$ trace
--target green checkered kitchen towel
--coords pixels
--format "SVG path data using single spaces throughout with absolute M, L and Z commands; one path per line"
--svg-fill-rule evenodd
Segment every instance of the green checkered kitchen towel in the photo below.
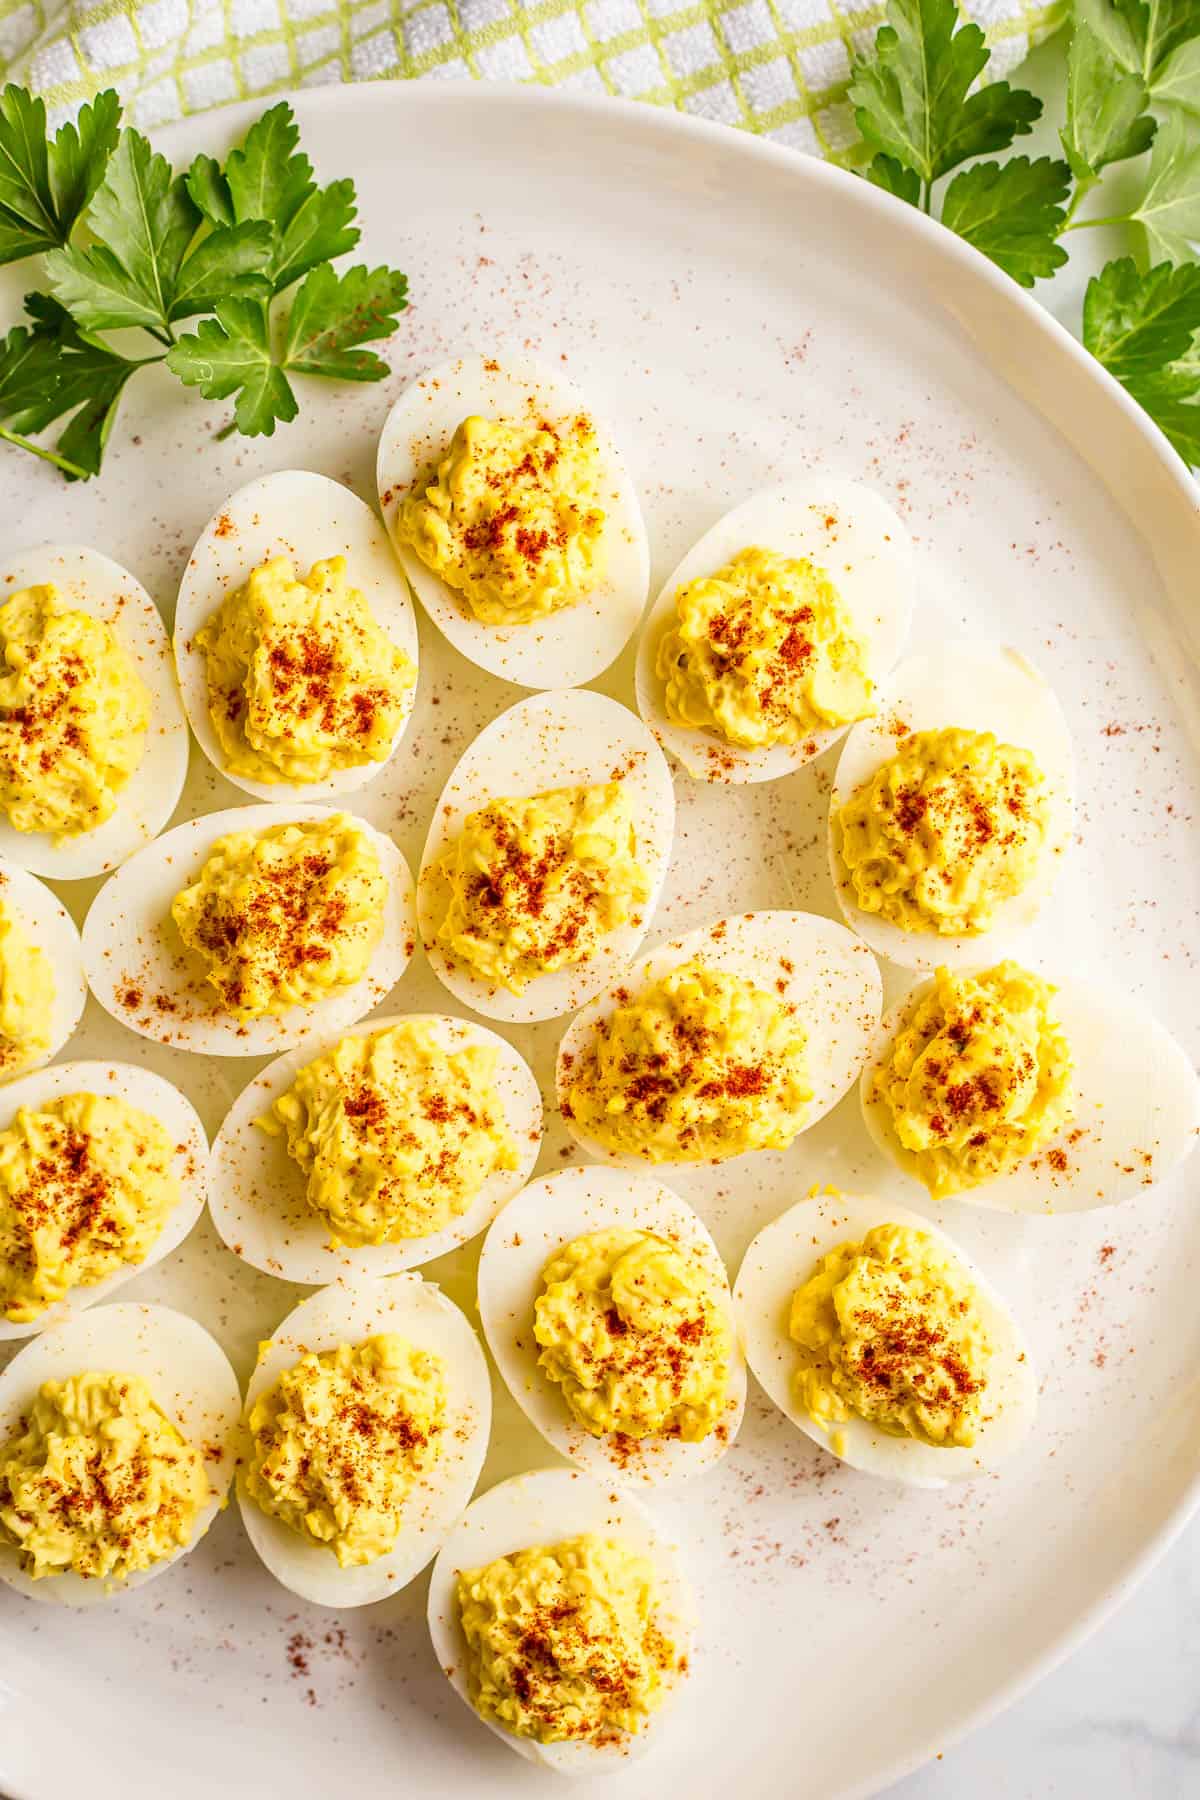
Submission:
M 315 84 L 393 77 L 528 80 L 655 102 L 760 132 L 810 152 L 834 154 L 854 138 L 853 126 L 842 100 L 850 53 L 871 37 L 883 11 L 879 0 L 412 0 L 0 0 L 0 74 L 43 93 L 55 118 L 101 87 L 119 88 L 133 121 L 144 128 L 229 101 Z M 1003 76 L 1060 23 L 1068 0 L 967 0 L 994 48 L 989 74 Z

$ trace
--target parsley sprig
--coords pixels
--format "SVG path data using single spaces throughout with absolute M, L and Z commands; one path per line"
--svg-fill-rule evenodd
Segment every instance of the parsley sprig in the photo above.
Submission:
M 1040 99 L 1003 81 L 977 87 L 990 56 L 980 28 L 962 20 L 955 0 L 888 0 L 886 20 L 876 34 L 873 52 L 855 61 L 849 93 L 869 159 L 866 176 L 899 198 L 935 215 L 1027 288 L 1068 261 L 1067 234 L 1101 225 L 1125 227 L 1134 253 L 1110 263 L 1087 287 L 1083 316 L 1083 342 L 1153 417 L 1185 460 L 1200 465 L 1200 135 L 1200 0 L 1077 0 L 1069 52 L 1066 117 L 1059 134 L 1063 156 L 993 158 L 1030 131 L 1042 112 Z M 1082 213 L 1110 166 L 1146 157 L 1142 187 L 1121 210 Z
M 26 295 L 26 319 L 0 338 L 0 439 L 42 457 L 74 480 L 98 474 L 126 384 L 142 368 L 157 362 L 209 399 L 234 399 L 234 417 L 227 430 L 266 436 L 298 414 L 294 376 L 374 382 L 387 373 L 386 363 L 365 345 L 392 335 L 406 303 L 407 279 L 388 267 L 332 268 L 359 241 L 355 188 L 349 179 L 318 185 L 288 104 L 271 107 L 222 163 L 203 155 L 178 172 L 134 128 L 121 128 L 117 95 L 105 91 L 51 138 L 42 101 L 11 85 L 0 93 L 0 263 L 40 256 L 49 291 Z M 105 334 L 124 333 L 118 345 Z

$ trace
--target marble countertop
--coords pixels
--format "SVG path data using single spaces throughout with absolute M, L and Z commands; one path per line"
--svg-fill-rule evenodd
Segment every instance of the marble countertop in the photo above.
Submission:
M 1000 1716 L 888 1791 L 890 1800 L 1195 1800 L 1200 1793 L 1200 1520 L 1198 1516 L 1110 1620 L 1058 1668 Z M 1087 278 L 1111 258 L 1130 249 L 1119 233 L 1098 230 L 1071 235 L 1071 263 L 1033 291 L 1076 336 Z M 1032 155 L 1060 153 L 1055 134 L 1064 114 L 1065 60 L 1061 43 L 1044 45 L 1012 79 L 1034 90 L 1045 102 L 1043 121 L 1018 147 Z M 1106 201 L 1139 178 L 1135 169 L 1113 171 Z

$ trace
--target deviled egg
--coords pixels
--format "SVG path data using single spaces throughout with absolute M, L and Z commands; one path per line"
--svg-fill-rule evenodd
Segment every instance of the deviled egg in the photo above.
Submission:
M 1014 1452 L 1033 1426 L 1038 1385 L 1026 1341 L 1005 1300 L 953 1242 L 927 1220 L 884 1199 L 827 1191 L 798 1202 L 756 1235 L 734 1282 L 734 1304 L 749 1366 L 775 1405 L 808 1437 L 857 1469 L 920 1487 L 938 1487 L 988 1471 Z
M 209 1204 L 218 1231 L 230 1248 L 253 1266 L 292 1282 L 326 1282 L 355 1275 L 386 1275 L 414 1267 L 463 1244 L 485 1229 L 531 1174 L 542 1142 L 542 1105 L 536 1079 L 518 1052 L 506 1041 L 476 1023 L 438 1015 L 395 1015 L 343 1032 L 324 1033 L 266 1067 L 235 1100 L 214 1144 Z
M 234 784 L 263 800 L 328 798 L 361 787 L 379 773 L 403 737 L 415 698 L 419 646 L 412 602 L 376 513 L 342 484 L 308 471 L 285 470 L 254 480 L 234 493 L 210 520 L 191 552 L 179 592 L 173 641 L 183 701 L 192 729 L 210 762 Z
M 1014 649 L 963 642 L 905 660 L 879 695 L 875 716 L 852 729 L 839 760 L 830 804 L 829 843 L 830 865 L 839 905 L 849 925 L 880 955 L 905 968 L 963 967 L 994 952 L 1031 924 L 1055 882 L 1074 831 L 1073 754 L 1063 710 L 1042 675 Z
M 73 1035 L 82 1014 L 87 992 L 81 944 L 76 925 L 51 890 L 18 865 L 0 859 L 0 1082 L 10 1080 L 52 1059 Z
M 493 721 L 463 754 L 433 811 L 418 883 L 418 913 L 423 944 L 434 971 L 455 998 L 486 1016 L 511 1023 L 546 1019 L 572 1011 L 611 982 L 632 961 L 654 911 L 670 859 L 674 824 L 674 793 L 666 760 L 643 724 L 626 707 L 597 693 L 569 690 L 532 696 L 515 704 Z
M 895 513 L 876 493 L 854 482 L 810 479 L 782 485 L 752 496 L 728 512 L 700 538 L 668 578 L 651 609 L 639 646 L 636 680 L 638 709 L 660 743 L 697 779 L 732 784 L 777 780 L 823 752 L 855 722 L 874 713 L 878 686 L 893 666 L 907 637 L 912 611 L 912 554 L 909 533 Z
M 415 889 L 404 857 L 389 838 L 361 819 L 316 805 L 277 807 L 262 805 L 217 812 L 178 826 L 127 864 L 97 895 L 84 924 L 83 947 L 90 990 L 117 1021 L 153 1041 L 205 1054 L 235 1056 L 280 1053 L 314 1032 L 343 1031 L 372 1009 L 400 978 L 416 946 Z
M 590 681 L 610 665 L 637 629 L 648 593 L 649 563 L 645 530 L 634 489 L 619 453 L 586 399 L 564 376 L 525 357 L 464 355 L 441 364 L 413 380 L 389 412 L 379 445 L 377 471 L 383 517 L 411 586 L 434 622 L 459 652 L 493 674 L 527 688 L 566 688 Z
M 734 1328 L 727 1273 L 709 1232 L 691 1206 L 649 1176 L 594 1166 L 566 1169 L 531 1184 L 504 1208 L 485 1239 L 478 1272 L 479 1317 L 498 1369 L 517 1402 L 549 1443 L 599 1480 L 654 1486 L 698 1473 L 721 1458 L 737 1434 L 745 1402 L 745 1366 Z
M 45 1333 L 21 1351 L 0 1375 L 0 1578 L 27 1597 L 79 1607 L 102 1603 L 157 1577 L 197 1545 L 223 1504 L 234 1472 L 241 1391 L 221 1347 L 195 1320 L 163 1306 L 124 1303 L 98 1307 Z
M 764 911 L 727 918 L 653 950 L 574 1018 L 560 1042 L 556 1079 L 559 1106 L 570 1134 L 592 1157 L 630 1169 L 649 1163 L 719 1161 L 751 1151 L 784 1148 L 827 1113 L 857 1078 L 878 1026 L 882 992 L 879 969 L 867 946 L 837 923 L 802 912 Z
M 186 774 L 189 742 L 165 625 L 151 598 L 133 575 L 106 556 L 88 547 L 46 545 L 0 558 L 0 854 L 33 872 L 62 882 L 110 871 L 159 834 L 176 807 Z
M 617 1771 L 650 1748 L 669 1720 L 669 1709 L 690 1666 L 695 1610 L 674 1542 L 632 1497 L 568 1469 L 545 1469 L 519 1475 L 494 1487 L 471 1503 L 440 1551 L 431 1576 L 428 1613 L 433 1649 L 453 1689 L 492 1732 L 524 1758 L 566 1775 L 585 1776 Z
M 1128 1200 L 1159 1182 L 1193 1150 L 1200 1132 L 1200 1083 L 1192 1063 L 1172 1037 L 1137 1003 L 1118 991 L 1071 979 L 1050 981 L 1011 962 L 980 970 L 940 970 L 934 979 L 919 983 L 885 1019 L 860 1083 L 864 1120 L 875 1143 L 892 1159 L 914 1190 L 1005 1211 L 1053 1213 L 1086 1210 Z
M 53 1064 L 0 1089 L 0 1340 L 24 1337 L 56 1325 L 100 1300 L 175 1249 L 191 1231 L 205 1204 L 209 1151 L 204 1129 L 190 1102 L 170 1082 L 142 1067 L 116 1062 L 84 1061 Z
M 301 1302 L 263 1346 L 247 1389 L 238 1497 L 246 1532 L 275 1579 L 307 1601 L 342 1608 L 379 1602 L 411 1582 L 439 1550 L 469 1502 L 487 1450 L 491 1412 L 490 1381 L 480 1344 L 463 1314 L 435 1287 L 414 1274 L 330 1285 Z

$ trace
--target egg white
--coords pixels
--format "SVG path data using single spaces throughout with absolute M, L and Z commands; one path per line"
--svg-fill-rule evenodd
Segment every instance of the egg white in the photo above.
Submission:
M 744 550 L 760 547 L 794 559 L 808 558 L 836 587 L 857 635 L 865 642 L 867 672 L 877 686 L 896 661 L 909 630 L 913 603 L 912 546 L 906 527 L 879 495 L 857 483 L 827 479 L 795 481 L 751 496 L 723 516 L 692 547 L 659 591 L 640 639 L 636 674 L 637 708 L 659 741 L 696 780 L 737 785 L 777 779 L 797 769 L 825 750 L 849 729 L 846 725 L 820 728 L 797 744 L 751 749 L 734 745 L 714 731 L 688 729 L 673 722 L 666 711 L 664 686 L 655 669 L 662 636 L 677 622 L 676 595 L 693 580 L 711 576 Z
M 389 1275 L 420 1265 L 470 1240 L 488 1226 L 505 1203 L 524 1186 L 536 1162 L 542 1137 L 542 1105 L 536 1078 L 516 1049 L 481 1025 L 442 1015 L 396 1015 L 372 1020 L 351 1032 L 324 1033 L 273 1062 L 251 1082 L 231 1107 L 214 1144 L 209 1199 L 210 1211 L 222 1240 L 245 1261 L 267 1273 L 298 1283 L 329 1283 L 341 1277 Z M 521 1161 L 516 1171 L 496 1171 L 484 1184 L 467 1212 L 439 1231 L 420 1238 L 379 1245 L 330 1247 L 328 1222 L 307 1204 L 305 1175 L 286 1150 L 286 1137 L 272 1137 L 254 1124 L 293 1083 L 299 1070 L 348 1035 L 370 1037 L 407 1019 L 434 1026 L 448 1051 L 476 1045 L 491 1047 L 497 1054 L 494 1082 Z
M 242 830 L 260 832 L 284 823 L 308 823 L 339 816 L 328 805 L 247 806 L 209 814 L 178 826 L 127 864 L 98 892 L 84 923 L 82 942 L 89 987 L 102 1006 L 121 1024 L 155 1042 L 207 1055 L 240 1056 L 278 1054 L 318 1032 L 342 1033 L 377 1005 L 402 976 L 417 942 L 412 873 L 392 840 L 362 819 L 350 815 L 374 844 L 388 887 L 383 933 L 362 979 L 313 1005 L 242 1022 L 222 1010 L 217 993 L 207 982 L 204 961 L 182 945 L 170 914 L 174 895 L 196 880 L 217 839 Z
M 1032 1427 L 1037 1404 L 1037 1381 L 1028 1344 L 1007 1303 L 958 1245 L 928 1219 L 883 1199 L 846 1193 L 817 1193 L 799 1202 L 761 1230 L 751 1242 L 734 1283 L 734 1303 L 749 1367 L 771 1400 L 804 1435 L 856 1469 L 918 1487 L 939 1488 L 993 1468 L 1016 1450 Z M 994 1350 L 989 1382 L 991 1415 L 979 1429 L 974 1446 L 938 1448 L 907 1437 L 891 1437 L 855 1414 L 845 1423 L 823 1428 L 798 1406 L 791 1383 L 800 1355 L 787 1330 L 791 1297 L 815 1272 L 822 1257 L 843 1242 L 860 1240 L 872 1228 L 890 1223 L 929 1232 L 961 1264 L 978 1290 L 980 1311 Z M 838 1433 L 844 1441 L 842 1448 L 833 1447 Z
M 18 832 L 0 812 L 0 855 L 39 875 L 63 882 L 106 873 L 158 836 L 177 806 L 187 771 L 188 731 L 175 676 L 167 630 L 156 606 L 140 582 L 116 562 L 90 547 L 45 545 L 0 558 L 0 602 L 32 585 L 54 585 L 65 604 L 107 624 L 133 663 L 150 696 L 151 714 L 140 764 L 116 798 L 116 810 L 102 826 L 57 845 L 48 833 Z
M 1075 980 L 1054 980 L 1053 1010 L 1067 1038 L 1073 1060 L 1074 1116 L 1064 1129 L 1037 1154 L 1006 1175 L 953 1195 L 957 1202 L 1013 1213 L 1060 1213 L 1090 1210 L 1130 1200 L 1161 1181 L 1194 1149 L 1200 1129 L 1200 1078 L 1181 1047 L 1143 1006 L 1118 991 Z M 897 1139 L 889 1109 L 874 1092 L 874 1079 L 906 1017 L 934 984 L 918 983 L 883 1022 L 859 1086 L 864 1119 L 872 1139 L 901 1172 L 902 1191 L 924 1196 L 926 1191 L 915 1171 L 916 1160 Z
M 161 1305 L 122 1303 L 102 1306 L 57 1326 L 23 1349 L 0 1375 L 0 1446 L 10 1440 L 43 1382 L 89 1372 L 140 1376 L 147 1383 L 157 1404 L 202 1455 L 213 1496 L 197 1517 L 190 1543 L 110 1589 L 103 1583 L 68 1572 L 35 1580 L 20 1569 L 16 1548 L 0 1543 L 0 1578 L 22 1594 L 46 1602 L 82 1607 L 105 1603 L 156 1578 L 196 1547 L 222 1506 L 234 1474 L 241 1397 L 238 1382 L 223 1351 L 209 1333 L 193 1319 Z
M 53 967 L 54 987 L 49 1046 L 33 1061 L 17 1072 L 18 1078 L 53 1059 L 73 1035 L 79 1023 L 88 993 L 79 932 L 70 916 L 49 888 L 16 864 L 0 859 L 0 905 L 6 908 L 31 943 L 45 954 Z
M 560 1016 L 579 1007 L 618 976 L 636 954 L 656 907 L 670 861 L 675 813 L 673 786 L 666 761 L 647 729 L 629 709 L 593 691 L 566 690 L 532 696 L 513 705 L 489 724 L 462 755 L 433 810 L 418 879 L 417 910 L 423 946 L 434 973 L 455 998 L 482 1015 L 505 1023 L 525 1023 Z M 436 940 L 450 890 L 434 866 L 462 830 L 468 815 L 494 799 L 531 795 L 555 789 L 603 784 L 620 779 L 635 822 L 638 860 L 650 881 L 651 893 L 630 921 L 605 935 L 591 958 L 532 978 L 519 995 L 491 983 L 448 954 Z
M 828 841 L 830 867 L 839 906 L 850 927 L 881 956 L 903 968 L 929 970 L 942 966 L 957 968 L 999 959 L 1013 939 L 1030 926 L 1054 885 L 1074 832 L 1074 757 L 1067 723 L 1055 695 L 1039 671 L 1013 648 L 984 643 L 958 642 L 905 660 L 879 695 L 877 715 L 852 728 L 839 761 L 830 800 Z M 1034 873 L 1025 888 L 996 907 L 996 923 L 987 933 L 960 936 L 908 931 L 863 910 L 857 903 L 838 846 L 835 818 L 845 801 L 902 747 L 902 726 L 913 732 L 955 728 L 994 733 L 997 740 L 1031 752 L 1046 778 L 1048 827 Z
M 155 1265 L 183 1242 L 197 1221 L 205 1204 L 209 1164 L 209 1147 L 204 1128 L 189 1100 L 166 1079 L 139 1065 L 92 1060 L 55 1064 L 14 1080 L 0 1089 L 0 1131 L 11 1126 L 20 1107 L 37 1109 L 67 1095 L 81 1092 L 115 1097 L 159 1120 L 175 1146 L 172 1168 L 181 1195 L 143 1261 L 123 1266 L 98 1284 L 73 1288 L 61 1301 L 43 1311 L 35 1322 L 19 1323 L 0 1318 L 0 1341 L 32 1336 L 71 1319 L 112 1294 L 117 1288 Z
M 183 702 L 191 728 L 209 761 L 234 785 L 263 800 L 322 799 L 358 790 L 377 776 L 385 765 L 379 761 L 337 771 L 323 780 L 305 783 L 260 781 L 233 773 L 227 766 L 208 711 L 207 660 L 194 641 L 197 634 L 231 592 L 243 584 L 253 570 L 274 557 L 289 556 L 302 580 L 317 561 L 342 554 L 346 559 L 348 584 L 362 592 L 379 626 L 416 668 L 419 658 L 416 622 L 409 593 L 396 568 L 388 538 L 373 510 L 342 484 L 310 471 L 284 470 L 254 480 L 236 491 L 211 519 L 193 548 L 179 589 L 174 636 L 174 650 Z M 393 754 L 406 730 L 415 698 L 415 687 L 405 696 L 405 714 L 390 749 Z
M 745 1365 L 736 1339 L 726 1270 L 708 1229 L 689 1205 L 652 1177 L 595 1166 L 565 1169 L 531 1184 L 504 1208 L 485 1238 L 478 1271 L 478 1303 L 483 1332 L 501 1375 L 522 1410 L 553 1448 L 577 1463 L 598 1480 L 650 1487 L 688 1478 L 710 1467 L 724 1455 L 740 1428 L 746 1393 Z M 533 1334 L 534 1307 L 547 1260 L 578 1236 L 613 1229 L 652 1231 L 700 1259 L 724 1300 L 734 1346 L 726 1410 L 720 1425 L 697 1443 L 664 1436 L 637 1441 L 590 1435 L 572 1417 L 560 1387 L 538 1366 L 539 1349 Z
M 446 1366 L 446 1409 L 440 1456 L 413 1484 L 404 1505 L 402 1527 L 395 1549 L 366 1566 L 341 1568 L 329 1548 L 309 1543 L 250 1499 L 239 1476 L 238 1501 L 247 1534 L 267 1568 L 284 1586 L 311 1603 L 342 1608 L 372 1604 L 397 1593 L 420 1573 L 441 1547 L 471 1498 L 487 1451 L 491 1417 L 490 1379 L 479 1340 L 463 1314 L 437 1287 L 415 1275 L 400 1275 L 378 1280 L 360 1279 L 327 1287 L 309 1296 L 285 1317 L 262 1351 L 247 1388 L 245 1417 L 258 1396 L 307 1353 L 333 1350 L 343 1343 L 357 1345 L 380 1333 L 395 1333 L 419 1349 L 441 1356 Z
M 385 422 L 378 450 L 377 475 L 383 518 L 411 587 L 433 621 L 455 648 L 475 664 L 519 686 L 535 689 L 577 686 L 593 679 L 612 663 L 638 627 L 648 593 L 649 558 L 645 529 L 636 494 L 621 457 L 599 417 L 580 391 L 558 372 L 519 354 L 497 358 L 468 354 L 447 361 L 423 373 L 398 397 Z M 446 453 L 458 424 L 472 414 L 516 423 L 531 417 L 556 423 L 584 411 L 594 423 L 602 462 L 600 504 L 608 515 L 602 538 L 606 562 L 604 574 L 591 592 L 576 603 L 530 623 L 496 626 L 478 621 L 465 601 L 394 536 L 397 514 L 406 495 Z
M 515 1734 L 476 1713 L 469 1696 L 465 1663 L 467 1654 L 456 1603 L 457 1574 L 526 1548 L 547 1547 L 577 1535 L 614 1536 L 635 1553 L 648 1557 L 658 1574 L 661 1600 L 658 1621 L 681 1655 L 690 1655 L 695 1625 L 695 1603 L 679 1561 L 678 1546 L 634 1498 L 571 1470 L 556 1468 L 527 1472 L 500 1483 L 476 1499 L 456 1525 L 437 1557 L 430 1581 L 428 1617 L 434 1652 L 452 1687 L 478 1720 L 523 1758 L 569 1777 L 614 1773 L 650 1749 L 667 1723 L 684 1675 L 675 1675 L 672 1693 L 639 1733 L 602 1745 L 577 1742 L 542 1744 Z
M 556 1084 L 559 1106 L 596 1029 L 618 1008 L 676 967 L 692 960 L 739 976 L 796 1008 L 798 1022 L 807 1034 L 807 1075 L 813 1091 L 800 1132 L 817 1123 L 849 1089 L 862 1067 L 878 1025 L 883 998 L 880 971 L 868 947 L 842 926 L 815 914 L 771 910 L 729 917 L 650 951 L 605 992 L 589 1003 L 569 1025 L 559 1045 Z M 646 1159 L 612 1151 L 581 1132 L 569 1118 L 568 1133 L 594 1158 L 622 1168 L 645 1169 Z

